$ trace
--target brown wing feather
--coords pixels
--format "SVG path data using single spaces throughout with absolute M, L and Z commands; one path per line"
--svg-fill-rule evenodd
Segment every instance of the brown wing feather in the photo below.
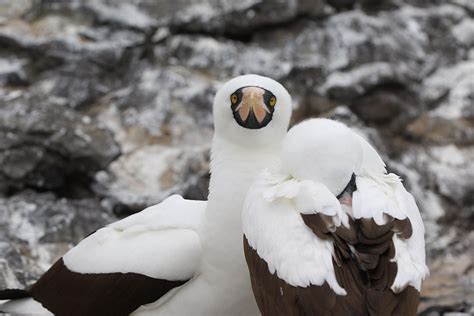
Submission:
M 309 315 L 364 315 L 365 308 L 356 313 L 358 307 L 357 300 L 350 298 L 351 302 L 346 302 L 348 297 L 336 295 L 325 282 L 322 286 L 297 287 L 291 286 L 281 279 L 275 274 L 270 273 L 267 264 L 249 244 L 244 235 L 244 252 L 249 270 L 252 288 L 260 311 L 263 316 L 286 316 Z M 357 292 L 357 282 L 353 279 L 354 275 L 350 270 L 350 266 L 346 266 L 338 271 L 340 278 L 345 280 L 347 284 L 354 287 L 354 292 Z M 361 296 L 363 292 L 359 292 Z
M 80 316 L 113 316 L 128 315 L 142 305 L 152 303 L 172 289 L 182 285 L 188 281 L 173 281 L 158 279 L 135 273 L 83 274 L 70 271 L 64 264 L 61 258 L 28 290 L 28 294 L 55 315 Z M 8 299 L 15 299 L 15 297 L 8 297 Z
M 409 238 L 413 232 L 409 219 L 399 220 L 388 217 L 389 221 L 384 225 L 377 225 L 373 219 L 350 220 L 350 228 L 339 226 L 334 233 L 325 228 L 321 229 L 321 221 L 319 213 L 313 215 L 302 215 L 304 222 L 318 236 L 325 235 L 325 238 L 332 238 L 334 242 L 334 254 L 335 271 L 338 282 L 348 293 L 347 298 L 341 301 L 348 308 L 355 308 L 355 315 L 361 312 L 365 315 L 416 315 L 419 297 L 419 293 L 413 287 L 409 286 L 400 293 L 394 293 L 390 288 L 395 278 L 397 271 L 397 264 L 391 261 L 395 254 L 395 249 L 393 243 L 393 234 L 397 234 L 402 238 Z
M 407 220 L 399 221 L 394 219 L 385 225 L 377 225 L 372 219 L 350 220 L 348 228 L 340 226 L 333 233 L 327 226 L 330 221 L 318 214 L 313 215 L 302 215 L 303 221 L 319 238 L 334 240 L 334 254 L 333 261 L 336 277 L 340 285 L 349 293 L 345 296 L 336 295 L 325 282 L 322 286 L 297 287 L 291 286 L 274 274 L 270 273 L 267 264 L 249 244 L 244 235 L 244 252 L 249 270 L 252 287 L 260 311 L 264 316 L 323 315 L 401 315 L 405 316 L 416 315 L 419 297 L 418 291 L 410 286 L 399 293 L 393 293 L 390 288 L 397 273 L 397 265 L 390 260 L 396 254 L 392 240 L 394 232 L 403 237 L 411 236 L 411 223 Z

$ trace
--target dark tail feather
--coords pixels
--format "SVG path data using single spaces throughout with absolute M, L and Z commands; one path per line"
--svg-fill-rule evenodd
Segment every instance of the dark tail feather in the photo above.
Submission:
M 24 298 L 31 297 L 30 293 L 26 290 L 16 289 L 3 289 L 5 290 L 0 290 L 0 300 L 12 300 Z

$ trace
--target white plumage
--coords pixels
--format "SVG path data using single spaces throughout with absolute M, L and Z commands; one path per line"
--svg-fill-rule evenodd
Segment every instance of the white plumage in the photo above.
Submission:
M 202 251 L 198 231 L 203 218 L 206 202 L 186 200 L 178 195 L 173 195 L 159 204 L 149 207 L 141 212 L 109 225 L 99 230 L 82 241 L 68 252 L 63 258 L 65 265 L 72 271 L 82 273 L 93 273 L 134 272 L 158 279 L 175 280 L 186 280 L 194 276 L 197 270 Z
M 211 150 L 211 178 L 208 202 L 190 201 L 178 196 L 172 196 L 161 203 L 97 231 L 68 252 L 63 258 L 65 266 L 73 272 L 94 273 L 133 272 L 155 278 L 169 280 L 190 280 L 183 285 L 173 289 L 152 304 L 142 305 L 132 315 L 258 315 L 258 309 L 254 300 L 243 255 L 241 214 L 244 197 L 259 171 L 276 163 L 281 142 L 287 130 L 291 114 L 291 98 L 286 89 L 274 80 L 256 75 L 244 75 L 231 80 L 217 91 L 213 106 L 215 133 Z M 261 129 L 249 129 L 238 125 L 234 118 L 229 97 L 239 88 L 253 86 L 265 89 L 274 95 L 277 101 L 273 106 L 271 121 Z M 11 302 L 2 306 L 2 310 L 13 312 L 31 311 L 33 307 L 38 314 L 49 312 L 30 299 L 22 302 Z
M 160 306 L 159 315 L 259 315 L 258 309 L 254 300 L 243 254 L 242 235 L 242 212 L 244 199 L 249 187 L 260 171 L 277 163 L 281 142 L 287 131 L 291 113 L 291 97 L 283 86 L 271 79 L 255 75 L 246 75 L 234 79 L 225 84 L 216 94 L 213 111 L 215 124 L 215 132 L 211 150 L 211 175 L 209 199 L 200 233 L 203 252 L 198 275 L 179 290 L 170 299 Z M 228 107 L 229 96 L 237 89 L 246 86 L 257 86 L 271 91 L 278 100 L 270 123 L 265 127 L 255 130 L 242 128 L 235 123 L 234 118 Z M 143 308 L 136 313 L 142 315 L 156 315 L 152 309 Z
M 300 195 L 302 186 L 309 185 L 307 181 L 302 183 L 294 179 L 283 179 L 275 184 L 275 176 L 270 172 L 264 172 L 249 190 L 245 203 L 243 213 L 243 231 L 251 247 L 257 251 L 259 256 L 267 262 L 271 273 L 277 273 L 278 277 L 284 280 L 291 285 L 295 286 L 306 287 L 312 284 L 321 285 L 326 281 L 335 292 L 342 295 L 346 293 L 336 281 L 332 261 L 332 242 L 319 239 L 304 223 L 298 207 L 298 202 Z M 304 198 L 304 206 L 310 200 L 314 201 L 314 205 L 324 205 L 321 209 L 316 208 L 308 209 L 308 211 L 315 211 L 320 210 L 327 215 L 341 215 L 341 207 L 336 198 L 321 184 L 314 184 L 310 194 Z
M 33 316 L 53 316 L 53 314 L 42 306 L 40 303 L 31 298 L 17 299 L 19 300 L 10 301 L 0 305 L 2 312 L 16 315 Z
M 282 171 L 287 174 L 300 180 L 307 179 L 312 181 L 324 183 L 333 194 L 337 195 L 342 191 L 349 181 L 354 171 L 361 168 L 363 157 L 363 149 L 358 140 L 357 135 L 347 128 L 341 123 L 334 121 L 330 121 L 333 128 L 326 127 L 328 120 L 322 119 L 312 119 L 304 121 L 291 129 L 283 141 L 281 156 L 282 162 Z
M 398 265 L 397 274 L 391 288 L 395 293 L 410 285 L 420 290 L 422 280 L 428 275 L 428 269 L 425 263 L 424 228 L 420 214 L 413 197 L 404 188 L 399 177 L 393 174 L 386 174 L 384 162 L 368 142 L 359 135 L 341 123 L 325 119 L 312 119 L 299 124 L 291 129 L 283 142 L 280 167 L 262 173 L 249 191 L 243 213 L 243 230 L 249 244 L 268 265 L 272 273 L 276 272 L 279 278 L 294 286 L 322 285 L 326 281 L 336 294 L 345 294 L 343 290 L 336 281 L 332 259 L 332 241 L 319 239 L 303 221 L 301 215 L 312 211 L 335 217 L 333 222 L 336 226 L 347 223 L 346 215 L 356 219 L 366 218 L 373 219 L 378 224 L 384 224 L 390 216 L 396 219 L 404 219 L 408 217 L 412 225 L 413 233 L 409 239 L 400 239 L 396 233 L 393 237 L 396 254 L 393 259 Z M 357 190 L 353 193 L 352 210 L 346 206 L 342 208 L 335 196 L 340 194 L 347 185 L 353 172 L 356 176 Z M 301 192 L 305 192 L 305 196 L 301 199 Z

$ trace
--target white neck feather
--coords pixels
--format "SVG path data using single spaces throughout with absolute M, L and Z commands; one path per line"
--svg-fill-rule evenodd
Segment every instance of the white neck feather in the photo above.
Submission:
M 277 163 L 278 157 L 279 144 L 273 143 L 269 146 L 257 148 L 250 146 L 246 147 L 234 144 L 215 136 L 213 140 L 211 158 L 211 178 L 209 190 L 210 192 L 204 221 L 201 230 L 203 253 L 203 272 L 209 268 L 210 275 L 220 278 L 219 271 L 225 274 L 232 273 L 247 273 L 243 253 L 242 238 L 242 213 L 243 203 L 248 189 L 260 171 Z M 221 270 L 224 265 L 225 271 Z

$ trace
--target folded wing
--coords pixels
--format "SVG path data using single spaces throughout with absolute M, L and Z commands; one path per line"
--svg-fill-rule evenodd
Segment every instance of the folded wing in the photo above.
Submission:
M 397 176 L 378 173 L 366 173 L 356 178 L 357 189 L 352 195 L 352 208 L 340 205 L 335 197 L 320 184 L 264 174 L 249 191 L 243 213 L 244 235 L 244 247 L 255 296 L 263 315 L 333 314 L 338 315 L 415 315 L 422 281 L 429 272 L 425 264 L 424 229 L 419 211 L 413 198 L 405 189 Z
M 142 305 L 154 302 L 172 289 L 181 286 L 194 276 L 201 256 L 201 246 L 197 230 L 201 222 L 206 202 L 186 200 L 179 196 L 172 196 L 159 204 L 148 208 L 141 212 L 105 227 L 90 235 L 59 260 L 30 288 L 24 291 L 17 292 L 0 291 L 0 299 L 14 299 L 26 294 L 56 315 L 127 315 Z M 0 310 L 15 313 L 22 313 L 22 309 L 32 305 L 31 299 L 22 303 L 13 301 L 3 305 Z

